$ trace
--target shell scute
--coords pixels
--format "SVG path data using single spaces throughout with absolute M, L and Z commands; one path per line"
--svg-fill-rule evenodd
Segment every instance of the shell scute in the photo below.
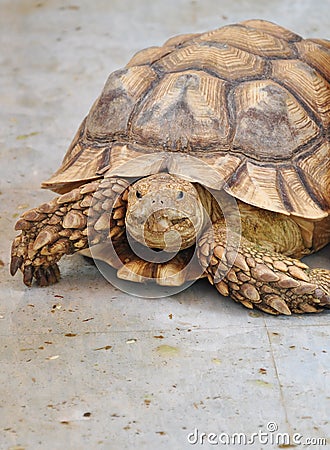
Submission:
M 302 155 L 297 158 L 297 165 L 300 170 L 311 182 L 310 190 L 315 191 L 315 194 L 319 197 L 319 201 L 323 201 L 325 210 L 330 207 L 330 144 L 328 141 L 324 141 L 312 152 Z
M 236 129 L 233 144 L 234 148 L 258 160 L 287 160 L 291 158 L 297 148 L 307 143 L 318 135 L 320 129 L 308 115 L 305 110 L 292 94 L 280 85 L 270 80 L 258 80 L 242 83 L 235 89 L 234 94 L 236 117 Z
M 288 89 L 297 96 L 303 104 L 306 103 L 312 110 L 316 116 L 327 129 L 330 124 L 330 84 L 317 72 L 312 67 L 300 60 L 277 60 L 272 62 L 272 78 L 281 83 Z
M 137 101 L 145 94 L 157 77 L 154 71 L 148 66 L 135 66 L 123 70 L 117 71 L 110 75 L 99 98 L 97 100 L 89 113 L 86 123 L 87 134 L 89 138 L 100 139 L 104 138 L 110 140 L 112 136 L 125 134 L 127 129 L 128 121 Z
M 132 120 L 131 133 L 134 140 L 143 143 L 151 143 L 157 148 L 175 150 L 209 149 L 216 146 L 228 147 L 228 136 L 231 129 L 228 116 L 225 91 L 226 85 L 224 81 L 206 74 L 193 71 L 167 74 L 148 97 L 141 109 Z
M 263 20 L 256 19 L 252 19 L 241 22 L 241 24 L 264 32 L 274 36 L 278 38 L 283 39 L 290 42 L 300 41 L 302 38 L 295 33 L 279 25 L 272 22 Z
M 272 57 L 292 57 L 294 53 L 293 50 L 284 39 L 279 38 L 254 27 L 249 27 L 238 24 L 236 25 L 229 25 L 201 35 L 198 39 L 202 41 L 222 42 L 241 49 L 247 52 L 261 56 Z
M 161 58 L 171 52 L 171 49 L 170 49 L 166 47 L 158 47 L 154 46 L 146 49 L 144 49 L 138 52 L 134 55 L 126 66 L 126 68 L 143 65 L 149 65 L 153 63 Z
M 206 42 L 193 44 L 177 49 L 157 62 L 156 68 L 168 72 L 180 72 L 185 70 L 194 69 L 203 70 L 221 78 L 229 80 L 238 80 L 250 76 L 257 77 L 263 75 L 265 62 L 260 57 L 225 43 L 221 43 L 218 45 L 210 45 Z
M 327 81 L 330 81 L 330 41 L 328 48 L 310 39 L 306 39 L 299 42 L 295 44 L 296 47 L 303 60 L 308 64 L 315 68 Z

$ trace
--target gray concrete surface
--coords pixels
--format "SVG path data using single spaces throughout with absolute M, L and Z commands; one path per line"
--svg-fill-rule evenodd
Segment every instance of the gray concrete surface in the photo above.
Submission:
M 19 276 L 11 280 L 8 274 L 9 248 L 15 220 L 22 211 L 51 198 L 51 193 L 39 190 L 39 183 L 48 177 L 59 164 L 77 127 L 101 89 L 109 73 L 125 64 L 131 55 L 140 48 L 161 43 L 173 34 L 206 30 L 243 19 L 259 17 L 275 21 L 303 35 L 329 38 L 329 0 L 264 1 L 176 0 L 103 1 L 1 0 L 0 5 L 0 198 L 1 206 L 0 229 L 0 448 L 6 450 L 150 449 L 241 448 L 238 444 L 190 444 L 186 437 L 197 428 L 202 433 L 244 433 L 248 436 L 269 429 L 267 445 L 257 441 L 247 448 L 280 448 L 282 441 L 276 442 L 277 433 L 301 433 L 303 442 L 310 438 L 330 438 L 329 411 L 329 314 L 274 318 L 258 312 L 251 312 L 218 295 L 205 280 L 172 297 L 155 300 L 131 297 L 110 286 L 95 269 L 79 256 L 68 257 L 61 263 L 62 279 L 58 285 L 42 289 L 24 287 Z M 312 266 L 330 267 L 329 247 L 307 260 Z M 327 448 L 320 442 L 312 448 Z

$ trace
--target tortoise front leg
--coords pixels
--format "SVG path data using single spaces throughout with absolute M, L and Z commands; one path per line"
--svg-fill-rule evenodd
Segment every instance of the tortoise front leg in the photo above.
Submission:
M 116 240 L 124 233 L 124 221 L 127 199 L 127 193 L 125 189 L 129 184 L 123 179 L 105 179 L 88 183 L 24 213 L 16 224 L 15 229 L 23 231 L 16 237 L 12 244 L 10 273 L 14 276 L 19 268 L 23 273 L 23 280 L 26 285 L 31 286 L 34 277 L 40 286 L 46 286 L 59 281 L 60 274 L 57 263 L 63 255 L 70 254 L 88 247 L 89 242 L 93 245 L 109 238 Z
M 312 269 L 297 259 L 291 258 L 262 247 L 236 235 L 237 246 L 229 242 L 226 246 L 226 230 L 223 222 L 217 222 L 214 226 L 204 233 L 199 243 L 199 256 L 201 264 L 207 272 L 209 280 L 223 296 L 229 296 L 238 302 L 251 309 L 255 307 L 271 314 L 285 314 L 321 311 L 325 307 L 330 307 L 330 271 L 325 269 Z

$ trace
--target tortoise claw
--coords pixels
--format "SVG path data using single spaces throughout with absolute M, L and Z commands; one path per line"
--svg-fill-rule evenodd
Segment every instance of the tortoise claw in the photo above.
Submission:
M 49 284 L 54 284 L 59 281 L 60 275 L 60 273 L 57 264 L 53 264 L 55 265 L 50 266 L 46 269 L 46 273 L 47 279 Z
M 48 281 L 46 273 L 46 269 L 40 267 L 36 270 L 35 275 L 36 281 L 39 286 L 44 287 L 48 285 L 49 284 Z
M 53 284 L 57 282 L 57 280 L 52 267 L 51 266 L 45 270 L 46 276 L 48 283 L 49 284 Z
M 54 284 L 59 281 L 60 277 L 60 272 L 58 268 L 57 264 L 54 264 L 48 267 L 40 267 L 36 270 L 35 275 L 36 281 L 39 286 L 42 287 L 48 286 Z
M 29 266 L 24 267 L 23 272 L 23 281 L 25 285 L 29 287 L 31 286 L 34 274 L 34 269 L 32 265 L 27 265 Z
M 56 280 L 57 283 L 60 279 L 60 271 L 57 264 L 53 264 L 52 267 L 52 269 L 54 273 Z
M 23 257 L 21 256 L 12 256 L 11 260 L 10 269 L 10 273 L 13 277 L 15 275 L 18 270 L 21 266 L 23 262 Z

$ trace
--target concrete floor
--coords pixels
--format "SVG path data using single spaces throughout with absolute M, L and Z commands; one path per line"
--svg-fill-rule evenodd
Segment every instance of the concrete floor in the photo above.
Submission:
M 149 45 L 157 45 L 173 34 L 206 30 L 247 18 L 260 17 L 278 22 L 302 35 L 329 38 L 329 0 L 273 1 L 168 0 L 110 1 L 1 0 L 0 5 L 0 96 L 1 100 L 0 161 L 0 283 L 0 448 L 5 450 L 152 449 L 187 449 L 195 446 L 186 439 L 197 428 L 200 433 L 245 433 L 248 439 L 252 433 L 268 432 L 268 445 L 257 441 L 248 448 L 281 448 L 281 441 L 276 442 L 277 433 L 301 433 L 303 443 L 309 438 L 327 438 L 330 446 L 329 314 L 274 318 L 258 312 L 251 312 L 227 299 L 221 298 L 205 280 L 196 283 L 188 290 L 171 297 L 153 300 L 133 297 L 121 292 L 107 283 L 94 267 L 78 256 L 67 258 L 61 263 L 62 279 L 58 285 L 41 289 L 24 287 L 19 276 L 13 279 L 8 276 L 9 248 L 15 220 L 22 211 L 51 198 L 51 193 L 39 190 L 40 182 L 48 177 L 59 164 L 78 125 L 100 91 L 109 73 L 125 64 L 134 52 Z M 330 267 L 329 248 L 306 260 L 313 266 Z M 194 447 L 214 448 L 210 443 Z M 226 448 L 239 448 L 232 441 Z M 327 448 L 320 442 L 312 448 Z

